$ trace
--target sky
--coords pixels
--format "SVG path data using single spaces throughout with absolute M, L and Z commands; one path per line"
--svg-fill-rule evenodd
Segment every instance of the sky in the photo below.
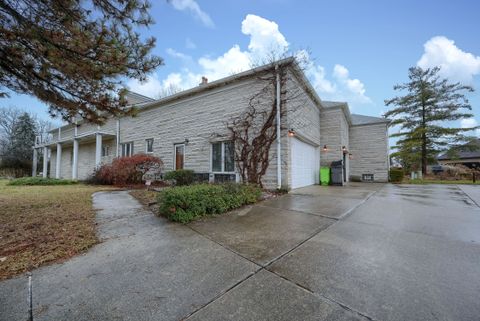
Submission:
M 295 54 L 308 54 L 309 62 L 306 73 L 321 99 L 347 101 L 352 112 L 379 117 L 387 110 L 383 101 L 398 94 L 392 89 L 395 84 L 407 81 L 408 68 L 414 66 L 426 67 L 441 66 L 441 75 L 451 81 L 473 86 L 477 91 L 468 95 L 473 108 L 474 118 L 461 121 L 458 125 L 468 127 L 480 124 L 480 43 L 478 35 L 480 28 L 480 1 L 445 1 L 441 0 L 403 1 L 346 0 L 334 1 L 314 0 L 310 1 L 286 0 L 172 0 L 166 1 L 154 0 L 151 13 L 156 23 L 149 28 L 138 29 L 143 38 L 153 36 L 158 40 L 153 53 L 162 57 L 166 63 L 149 76 L 146 83 L 127 80 L 126 85 L 132 90 L 154 98 L 158 96 L 162 89 L 172 85 L 185 89 L 198 85 L 203 75 L 211 81 L 249 68 L 251 64 L 273 49 L 286 47 Z M 29 96 L 12 94 L 9 99 L 0 99 L 0 106 L 15 106 L 35 113 L 42 118 L 48 118 L 47 106 Z

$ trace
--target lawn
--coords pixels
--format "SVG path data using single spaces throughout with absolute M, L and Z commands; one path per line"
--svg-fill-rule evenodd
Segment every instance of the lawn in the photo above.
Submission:
M 98 242 L 95 231 L 95 213 L 92 207 L 92 193 L 110 188 L 99 186 L 90 186 L 82 184 L 57 186 L 7 186 L 8 180 L 0 180 L 0 280 L 5 279 L 48 263 L 69 258 L 86 250 Z
M 403 183 L 410 184 L 452 184 L 475 185 L 479 185 L 480 181 L 477 180 L 474 184 L 472 180 L 443 180 L 423 179 L 415 179 L 413 180 L 404 180 Z

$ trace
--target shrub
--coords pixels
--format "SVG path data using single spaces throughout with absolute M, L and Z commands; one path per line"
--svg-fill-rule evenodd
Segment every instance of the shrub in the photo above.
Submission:
M 168 217 L 170 220 L 185 223 L 197 218 L 207 215 L 216 214 L 220 214 L 247 204 L 251 204 L 257 202 L 261 195 L 261 189 L 252 185 L 232 184 L 202 184 L 186 186 L 180 186 L 168 188 L 159 193 L 158 200 L 160 206 L 159 213 Z
M 142 154 L 138 154 L 132 156 L 115 158 L 111 164 L 104 164 L 97 169 L 87 181 L 88 182 L 94 184 L 117 185 L 140 184 L 142 181 L 143 174 L 151 168 L 157 167 L 161 169 L 163 167 L 163 163 L 160 158 L 154 156 Z
M 7 184 L 10 185 L 16 186 L 27 185 L 32 186 L 35 185 L 69 185 L 78 183 L 78 182 L 74 180 L 60 179 L 49 178 L 33 177 L 23 177 L 25 178 L 20 178 L 12 180 Z
M 389 177 L 390 175 L 390 181 L 395 183 L 402 182 L 404 177 L 404 173 L 403 169 L 399 169 L 394 168 L 390 169 Z
M 179 170 L 177 170 L 171 171 L 167 173 L 166 174 L 164 178 L 168 180 L 175 180 L 177 186 L 181 186 L 193 184 L 195 177 L 194 171 L 190 170 L 182 169 Z

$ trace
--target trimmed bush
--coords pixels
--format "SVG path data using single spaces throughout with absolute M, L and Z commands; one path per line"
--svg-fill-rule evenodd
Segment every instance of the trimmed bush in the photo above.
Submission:
M 98 168 L 87 181 L 89 183 L 107 185 L 117 185 L 121 186 L 135 184 L 142 184 L 142 177 L 145 171 L 148 171 L 148 168 L 156 166 L 161 168 L 163 167 L 163 163 L 160 158 L 154 156 L 142 154 L 136 154 L 136 155 L 125 157 L 119 157 L 114 159 L 111 164 L 105 164 Z M 138 170 L 141 166 L 142 170 Z
M 252 185 L 234 184 L 201 184 L 186 186 L 178 186 L 165 189 L 158 194 L 158 202 L 160 206 L 159 213 L 176 222 L 186 223 L 202 216 L 216 214 L 220 214 L 247 204 L 251 204 L 257 202 L 261 196 L 261 189 Z
M 45 185 L 66 185 L 77 184 L 78 182 L 74 180 L 60 179 L 49 178 L 31 177 L 23 177 L 25 178 L 20 178 L 12 180 L 7 184 L 10 185 L 15 186 L 19 186 L 26 185 L 24 186 Z
M 392 168 L 390 171 L 389 175 L 390 177 L 390 181 L 396 183 L 402 182 L 404 177 L 404 172 L 402 169 Z
M 167 180 L 175 180 L 177 186 L 191 185 L 194 181 L 195 177 L 194 171 L 185 169 L 179 169 L 181 170 L 176 170 L 166 173 L 164 178 Z

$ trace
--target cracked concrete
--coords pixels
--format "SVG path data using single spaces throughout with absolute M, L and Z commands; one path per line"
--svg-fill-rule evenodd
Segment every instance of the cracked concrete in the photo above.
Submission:
M 95 194 L 94 201 L 98 211 L 99 235 L 104 241 L 86 254 L 64 263 L 41 268 L 33 272 L 36 320 L 240 320 L 475 320 L 480 314 L 480 271 L 478 267 L 480 232 L 480 191 L 477 187 L 353 184 L 345 187 L 309 187 L 296 190 L 288 195 L 216 217 L 210 217 L 185 225 L 174 224 L 153 216 L 124 192 Z M 26 278 L 22 276 L 0 283 L 0 320 L 24 320 L 26 309 Z

